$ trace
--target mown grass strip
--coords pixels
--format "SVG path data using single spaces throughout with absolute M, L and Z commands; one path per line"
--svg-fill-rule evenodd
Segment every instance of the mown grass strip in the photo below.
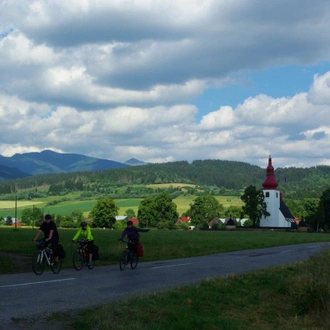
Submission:
M 102 306 L 85 310 L 76 317 L 71 325 L 73 329 L 87 330 L 91 329 L 100 330 L 112 329 L 117 330 L 131 329 L 136 330 L 166 330 L 170 329 L 189 330 L 262 330 L 276 329 L 297 330 L 314 330 L 329 329 L 330 324 L 329 307 L 330 279 L 328 275 L 330 270 L 330 250 L 325 250 L 306 261 L 284 266 L 278 266 L 241 275 L 233 275 L 225 278 L 207 279 L 197 284 L 189 285 L 179 288 L 147 295 L 138 296 Z M 307 307 L 302 310 L 301 305 Z

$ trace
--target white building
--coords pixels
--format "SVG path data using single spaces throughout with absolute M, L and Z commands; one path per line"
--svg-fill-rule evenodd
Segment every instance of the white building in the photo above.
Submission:
M 277 189 L 278 183 L 274 175 L 274 169 L 272 165 L 272 161 L 269 155 L 268 165 L 266 171 L 266 177 L 262 184 L 265 201 L 267 205 L 267 210 L 270 216 L 266 217 L 262 216 L 260 220 L 260 227 L 272 227 L 291 228 L 293 223 L 295 225 L 294 218 L 289 210 L 283 201 L 281 192 Z

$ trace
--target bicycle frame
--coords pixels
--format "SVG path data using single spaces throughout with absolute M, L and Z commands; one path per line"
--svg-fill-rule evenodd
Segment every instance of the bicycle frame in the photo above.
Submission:
M 137 267 L 138 263 L 138 258 L 139 260 L 137 253 L 130 248 L 131 242 L 129 241 L 122 241 L 122 243 L 126 244 L 126 245 L 121 255 L 120 262 L 119 261 L 120 270 L 124 271 L 123 270 L 125 269 L 126 265 L 130 263 L 132 269 L 134 269 Z
M 32 262 L 32 268 L 34 272 L 36 275 L 40 275 L 43 273 L 45 265 L 51 268 L 52 272 L 56 274 L 60 272 L 62 265 L 62 259 L 58 258 L 60 259 L 56 262 L 57 263 L 53 262 L 53 250 L 50 248 L 46 246 L 40 247 L 36 241 L 36 244 L 39 249 L 37 253 L 33 255 Z
M 53 250 L 48 247 L 46 247 L 46 248 L 39 251 L 39 255 L 37 261 L 37 262 L 42 263 L 44 259 L 45 261 L 46 259 L 47 266 L 50 266 L 51 264 L 51 256 L 53 252 L 51 251 Z
M 78 245 L 76 250 L 74 253 L 72 258 L 73 266 L 76 270 L 80 270 L 83 266 L 85 264 L 87 264 L 87 266 L 89 269 L 93 269 L 95 265 L 95 261 L 93 259 L 92 262 L 90 265 L 88 265 L 89 255 L 86 250 L 87 250 L 87 241 L 83 240 L 79 240 L 78 242 L 77 240 Z

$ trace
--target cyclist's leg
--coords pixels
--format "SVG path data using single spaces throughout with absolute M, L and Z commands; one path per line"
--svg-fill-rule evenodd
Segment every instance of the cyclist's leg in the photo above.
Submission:
M 51 240 L 53 255 L 55 264 L 56 262 L 57 264 L 59 260 L 58 253 L 58 244 L 59 244 L 58 240 L 53 240 L 53 239 Z

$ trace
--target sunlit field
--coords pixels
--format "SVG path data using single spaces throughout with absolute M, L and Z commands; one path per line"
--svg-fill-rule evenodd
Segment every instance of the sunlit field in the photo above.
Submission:
M 78 210 L 83 212 L 85 218 L 87 218 L 94 205 L 97 203 L 97 200 L 78 200 L 74 199 L 65 201 L 61 201 L 61 197 L 52 197 L 31 201 L 17 201 L 17 217 L 20 218 L 23 209 L 35 207 L 42 209 L 44 214 L 48 213 L 52 214 L 69 215 L 74 211 Z M 142 199 L 116 199 L 114 200 L 119 209 L 119 215 L 124 215 L 127 209 L 133 209 L 136 215 L 137 214 L 140 203 Z M 190 208 L 190 204 L 196 199 L 196 195 L 187 195 L 185 196 L 180 196 L 172 201 L 177 205 L 177 209 L 179 216 L 180 216 Z M 0 201 L 0 216 L 5 217 L 10 216 L 15 218 L 15 201 Z M 224 207 L 235 206 L 243 206 L 243 203 L 239 197 L 227 196 L 214 196 Z M 52 205 L 46 205 L 50 202 L 58 199 L 59 203 Z M 70 196 L 67 198 L 74 197 L 75 196 Z

